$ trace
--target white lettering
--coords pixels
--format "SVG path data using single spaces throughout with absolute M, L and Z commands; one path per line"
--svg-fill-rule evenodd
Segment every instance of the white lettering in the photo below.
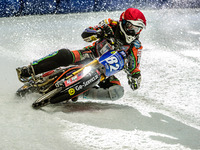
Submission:
M 95 76 L 88 80 L 84 82 L 80 85 L 78 85 L 75 87 L 76 91 L 82 90 L 84 88 L 93 82 L 98 79 L 98 75 L 95 75 Z

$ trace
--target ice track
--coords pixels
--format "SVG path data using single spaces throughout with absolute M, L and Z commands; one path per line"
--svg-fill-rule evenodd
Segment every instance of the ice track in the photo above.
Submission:
M 144 47 L 142 55 L 141 67 L 142 75 L 142 83 L 141 88 L 137 91 L 131 91 L 127 83 L 126 74 L 122 72 L 116 75 L 121 79 L 122 84 L 125 88 L 125 96 L 119 100 L 114 102 L 106 101 L 80 100 L 76 103 L 59 104 L 52 106 L 45 107 L 41 110 L 33 110 L 30 105 L 40 96 L 36 94 L 28 95 L 24 98 L 15 97 L 15 91 L 22 84 L 18 82 L 15 70 L 16 67 L 26 65 L 32 61 L 61 48 L 78 49 L 89 44 L 82 41 L 80 36 L 85 27 L 95 25 L 101 20 L 109 17 L 117 20 L 121 12 L 109 12 L 57 15 L 31 16 L 11 18 L 0 18 L 0 70 L 1 83 L 0 98 L 0 150 L 85 150 L 83 149 L 91 150 L 153 150 L 157 149 L 162 150 L 188 150 L 200 149 L 200 38 L 200 9 L 192 9 L 166 10 L 145 10 L 143 11 L 147 18 L 147 29 L 142 31 L 140 39 Z

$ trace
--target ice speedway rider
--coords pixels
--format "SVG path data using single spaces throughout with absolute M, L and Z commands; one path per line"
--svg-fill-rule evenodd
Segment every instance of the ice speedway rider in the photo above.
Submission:
M 93 44 L 84 48 L 80 50 L 61 49 L 38 60 L 32 62 L 31 65 L 17 68 L 17 73 L 20 78 L 26 78 L 32 75 L 39 74 L 47 71 L 52 70 L 61 66 L 66 66 L 77 63 L 81 64 L 89 60 L 96 58 L 100 56 L 110 49 L 119 50 L 124 50 L 128 54 L 127 63 L 126 67 L 124 69 L 127 74 L 128 82 L 131 88 L 134 90 L 138 89 L 140 87 L 141 77 L 140 69 L 139 68 L 142 48 L 141 43 L 139 40 L 139 36 L 142 29 L 146 27 L 146 21 L 145 17 L 141 11 L 135 8 L 129 8 L 121 14 L 119 22 L 109 18 L 102 21 L 95 27 L 90 27 L 85 29 L 81 36 L 87 42 L 93 42 Z M 84 98 L 104 100 L 115 100 L 120 98 L 124 95 L 124 90 L 119 81 L 115 76 L 110 76 L 105 80 L 101 82 L 96 86 L 83 94 Z M 111 40 L 105 40 L 109 38 Z

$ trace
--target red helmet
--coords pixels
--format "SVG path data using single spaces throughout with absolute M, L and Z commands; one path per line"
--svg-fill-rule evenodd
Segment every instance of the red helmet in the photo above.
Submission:
M 126 39 L 126 42 L 130 44 L 133 40 L 134 41 L 141 31 L 142 29 L 146 27 L 146 20 L 144 14 L 139 10 L 135 8 L 128 8 L 126 11 L 121 14 L 120 18 L 119 22 L 120 20 L 120 28 Z

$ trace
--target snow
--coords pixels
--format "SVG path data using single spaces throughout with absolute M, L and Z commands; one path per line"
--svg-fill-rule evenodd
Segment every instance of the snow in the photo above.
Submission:
M 127 82 L 125 73 L 121 72 L 117 74 L 125 88 L 125 94 L 123 98 L 114 102 L 110 101 L 79 100 L 78 102 L 74 103 L 59 104 L 45 107 L 40 110 L 36 110 L 32 109 L 31 105 L 39 96 L 39 94 L 30 94 L 23 98 L 15 96 L 15 92 L 22 84 L 18 81 L 15 69 L 20 66 L 27 65 L 34 60 L 40 58 L 61 48 L 78 49 L 88 45 L 82 40 L 80 35 L 86 27 L 96 25 L 99 21 L 110 17 L 117 20 L 122 12 L 108 12 L 76 14 L 56 15 L 32 16 L 8 18 L 0 18 L 0 70 L 1 83 L 0 100 L 0 149 L 3 150 L 62 150 L 66 149 L 73 150 L 80 150 L 84 149 L 93 150 L 101 149 L 136 150 L 153 150 L 157 149 L 162 150 L 181 150 L 200 149 L 200 70 L 200 9 L 164 9 L 162 10 L 143 10 L 147 20 L 147 29 L 142 31 L 140 39 L 144 47 L 141 60 L 142 82 L 141 88 L 136 91 L 132 91 Z

